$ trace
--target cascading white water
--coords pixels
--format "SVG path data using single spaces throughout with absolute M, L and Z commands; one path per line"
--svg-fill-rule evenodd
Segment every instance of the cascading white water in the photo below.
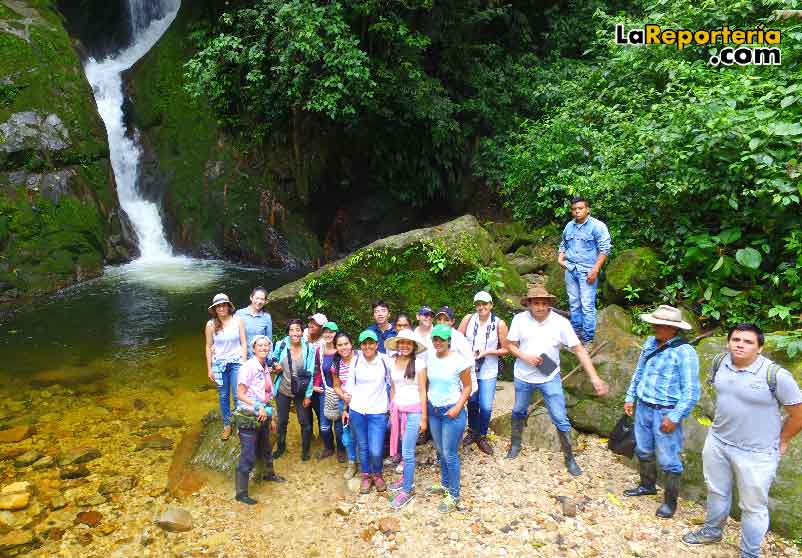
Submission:
M 121 74 L 132 66 L 152 48 L 174 20 L 180 6 L 180 0 L 128 0 L 132 45 L 100 62 L 90 58 L 85 66 L 86 77 L 92 86 L 99 113 L 107 129 L 111 161 L 116 181 L 120 205 L 134 228 L 141 257 L 129 264 L 106 269 L 107 281 L 144 284 L 155 289 L 174 291 L 183 291 L 201 288 L 218 281 L 224 273 L 222 262 L 206 261 L 174 255 L 166 237 L 157 205 L 144 199 L 138 191 L 139 167 L 141 152 L 136 131 L 128 131 L 125 124 L 123 108 L 124 94 Z
M 129 134 L 125 124 L 123 109 L 124 94 L 121 74 L 148 52 L 172 23 L 179 7 L 179 0 L 129 0 L 132 40 L 132 45 L 100 62 L 90 58 L 85 67 L 86 76 L 92 86 L 99 113 L 106 126 L 112 166 L 115 176 L 120 204 L 127 215 L 136 233 L 141 261 L 164 260 L 172 257 L 172 250 L 165 236 L 160 214 L 157 205 L 142 198 L 138 190 L 139 164 L 141 154 L 136 132 Z

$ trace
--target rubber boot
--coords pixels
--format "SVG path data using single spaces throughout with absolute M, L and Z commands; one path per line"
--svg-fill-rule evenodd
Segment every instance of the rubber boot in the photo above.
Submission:
M 311 428 L 302 428 L 302 461 L 308 461 L 310 458 L 310 450 L 312 434 Z
M 273 482 L 280 482 L 278 483 L 286 482 L 285 478 L 275 473 L 272 461 L 265 465 L 262 477 L 262 481 Z
M 276 449 L 273 454 L 273 458 L 276 459 L 280 457 L 285 453 L 286 449 L 286 442 L 287 424 L 279 424 L 277 431 L 277 438 Z
M 568 471 L 572 476 L 579 476 L 582 474 L 582 470 L 575 461 L 572 448 L 571 437 L 571 431 L 566 432 L 558 431 L 560 442 L 564 456 L 565 464 Z
M 649 495 L 653 495 L 657 493 L 656 485 L 657 475 L 657 467 L 655 459 L 653 458 L 649 460 L 639 460 L 640 484 L 634 488 L 625 490 L 623 495 L 630 497 L 635 497 Z
M 513 417 L 511 419 L 511 446 L 505 458 L 508 459 L 515 459 L 521 451 L 521 442 L 525 419 Z
M 236 493 L 235 499 L 238 501 L 248 505 L 253 505 L 258 502 L 248 495 L 248 487 L 249 473 L 237 471 L 235 475 Z
M 325 459 L 335 454 L 334 447 L 334 433 L 330 430 L 321 432 L 320 435 L 324 445 L 324 449 L 320 453 L 317 459 Z
M 680 485 L 681 474 L 673 473 L 665 473 L 664 499 L 664 503 L 660 506 L 656 512 L 656 516 L 662 518 L 672 518 L 676 512 Z

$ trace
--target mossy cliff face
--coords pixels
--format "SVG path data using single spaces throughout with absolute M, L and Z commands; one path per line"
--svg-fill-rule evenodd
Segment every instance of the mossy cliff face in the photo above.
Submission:
M 631 317 L 622 307 L 611 305 L 599 312 L 596 343 L 608 343 L 594 360 L 599 373 L 610 385 L 610 395 L 597 399 L 586 376 L 580 371 L 565 382 L 569 415 L 575 427 L 581 430 L 607 436 L 623 412 L 623 403 L 644 339 L 631 334 Z M 683 492 L 685 496 L 703 501 L 706 494 L 703 474 L 701 453 L 707 433 L 709 421 L 714 415 L 715 406 L 713 389 L 707 383 L 713 357 L 726 349 L 726 340 L 723 335 L 704 338 L 695 348 L 699 357 L 702 395 L 694 412 L 683 424 L 685 443 L 684 459 L 686 470 L 683 479 Z M 777 478 L 772 488 L 770 504 L 772 529 L 791 538 L 802 537 L 802 477 L 798 474 L 802 466 L 802 440 L 798 436 L 780 462 Z M 789 360 L 784 352 L 777 350 L 776 336 L 768 335 L 763 354 L 785 366 L 802 384 L 802 362 Z M 569 358 L 564 370 L 570 369 L 575 361 Z M 733 512 L 738 512 L 736 499 Z
M 274 322 L 280 329 L 289 318 L 306 316 L 316 311 L 323 311 L 344 330 L 356 334 L 373 321 L 371 302 L 381 298 L 390 304 L 392 314 L 406 312 L 413 317 L 419 307 L 425 304 L 434 308 L 446 304 L 454 308 L 458 318 L 473 309 L 473 296 L 482 286 L 476 271 L 495 268 L 496 274 L 505 284 L 505 291 L 519 294 L 526 288 L 521 279 L 508 264 L 488 233 L 473 216 L 467 215 L 439 226 L 414 230 L 378 240 L 353 254 L 268 294 L 268 309 L 273 315 Z M 496 309 L 502 309 L 504 305 L 499 303 Z
M 308 202 L 296 190 L 297 181 L 289 153 L 282 146 L 254 148 L 251 138 L 235 138 L 223 132 L 208 106 L 192 100 L 184 90 L 184 65 L 193 53 L 191 38 L 192 24 L 215 17 L 209 2 L 188 2 L 183 4 L 175 21 L 159 42 L 127 75 L 127 91 L 132 101 L 130 108 L 132 120 L 142 133 L 144 152 L 142 174 L 143 186 L 151 198 L 162 198 L 172 242 L 179 250 L 204 255 L 219 255 L 273 266 L 296 267 L 310 264 L 320 253 L 319 241 L 311 232 L 304 209 Z M 321 147 L 310 143 L 305 149 L 314 151 Z
M 128 256 L 122 232 L 114 180 L 110 165 L 105 132 L 78 57 L 53 2 L 46 0 L 0 2 L 0 301 L 48 292 L 99 273 L 104 262 L 120 261 Z

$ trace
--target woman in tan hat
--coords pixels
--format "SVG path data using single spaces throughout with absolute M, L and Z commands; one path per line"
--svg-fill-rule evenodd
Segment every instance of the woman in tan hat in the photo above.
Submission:
M 391 386 L 391 428 L 390 447 L 391 455 L 396 455 L 399 439 L 402 441 L 403 473 L 402 478 L 390 484 L 390 491 L 398 493 L 389 505 L 394 509 L 399 509 L 412 499 L 415 468 L 415 450 L 419 433 L 427 430 L 426 389 L 427 385 L 425 360 L 416 357 L 427 350 L 425 346 L 410 329 L 402 329 L 397 336 L 389 339 L 385 342 L 385 347 L 394 354 L 390 368 Z
M 223 441 L 228 440 L 231 434 L 230 420 L 231 416 L 230 392 L 235 403 L 237 399 L 237 375 L 240 367 L 247 359 L 247 337 L 243 322 L 234 315 L 234 306 L 226 295 L 221 293 L 216 295 L 208 309 L 211 319 L 207 321 L 205 329 L 205 349 L 208 378 L 217 384 L 223 428 L 221 435 Z

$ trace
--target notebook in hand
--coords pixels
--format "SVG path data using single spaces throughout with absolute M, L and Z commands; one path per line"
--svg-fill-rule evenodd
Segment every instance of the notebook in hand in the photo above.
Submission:
M 547 354 L 544 353 L 540 355 L 543 361 L 540 366 L 537 367 L 540 373 L 545 376 L 549 376 L 558 366 L 556 362 L 550 358 Z

